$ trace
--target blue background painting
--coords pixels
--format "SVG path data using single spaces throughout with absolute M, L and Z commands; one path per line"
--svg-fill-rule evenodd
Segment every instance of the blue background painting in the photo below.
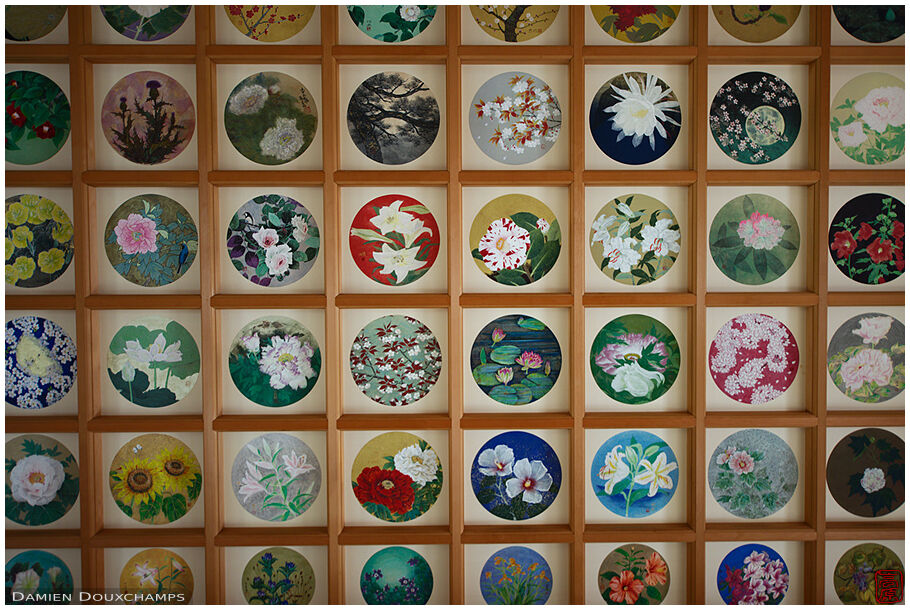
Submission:
M 362 594 L 368 605 L 422 605 L 427 603 L 433 590 L 433 578 L 430 566 L 420 554 L 410 548 L 399 546 L 392 546 L 380 550 L 369 558 L 362 569 L 360 583 Z
M 552 591 L 552 572 L 545 558 L 535 550 L 522 546 L 512 546 L 500 549 L 491 555 L 482 568 L 480 575 L 480 588 L 484 599 L 488 605 L 514 604 L 532 605 L 542 605 L 546 603 Z M 523 572 L 521 576 L 513 578 L 513 582 L 499 584 L 509 559 L 514 559 Z M 526 579 L 525 587 L 517 581 Z M 496 558 L 503 560 L 497 565 Z M 537 564 L 534 570 L 529 569 L 535 564 Z M 544 576 L 540 577 L 541 572 Z
M 28 550 L 16 555 L 5 564 L 6 580 L 6 603 L 29 604 L 27 600 L 13 602 L 11 589 L 18 573 L 31 569 L 41 573 L 37 590 L 28 592 L 35 594 L 72 594 L 74 586 L 71 572 L 65 563 L 57 556 L 49 552 L 38 550 Z M 60 568 L 60 573 L 53 581 L 48 573 L 48 569 L 55 567 Z
M 755 543 L 750 543 L 735 548 L 728 553 L 721 562 L 718 568 L 717 577 L 718 590 L 724 602 L 729 605 L 732 601 L 732 597 L 729 591 L 720 587 L 727 572 L 728 566 L 731 571 L 743 568 L 745 558 L 752 554 L 752 552 L 766 552 L 769 558 L 769 561 L 780 560 L 784 565 L 782 572 L 788 574 L 788 570 L 786 563 L 778 552 L 767 546 Z M 774 603 L 770 599 L 767 603 Z M 787 596 L 785 595 L 777 603 Z

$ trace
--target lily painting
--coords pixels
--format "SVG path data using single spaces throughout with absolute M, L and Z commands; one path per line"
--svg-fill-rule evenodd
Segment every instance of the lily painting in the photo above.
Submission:
M 498 550 L 488 558 L 481 569 L 480 588 L 484 601 L 489 605 L 543 605 L 547 603 L 553 588 L 553 574 L 547 561 L 542 555 L 533 549 L 525 546 L 511 546 Z
M 129 559 L 124 565 L 120 575 L 120 592 L 142 595 L 172 594 L 174 603 L 191 604 L 194 588 L 194 578 L 188 562 L 179 554 L 169 549 L 151 548 L 139 552 Z
M 668 444 L 655 434 L 644 431 L 636 430 L 623 432 L 613 436 L 602 445 L 593 458 L 591 473 L 591 482 L 598 500 L 613 513 L 625 517 L 640 518 L 652 515 L 668 504 L 679 486 L 679 468 L 675 454 Z

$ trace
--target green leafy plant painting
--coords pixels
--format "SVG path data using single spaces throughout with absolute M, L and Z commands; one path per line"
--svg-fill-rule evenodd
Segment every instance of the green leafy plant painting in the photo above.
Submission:
M 437 9 L 436 5 L 348 5 L 347 9 L 350 17 L 355 25 L 363 32 L 375 40 L 389 43 L 402 42 L 412 39 L 427 28 L 435 16 Z
M 100 9 L 105 19 L 111 27 L 120 34 L 129 39 L 139 41 L 158 41 L 171 35 L 183 25 L 192 9 L 192 5 L 102 5 Z
M 6 121 L 5 126 L 5 152 L 7 162 L 19 165 L 32 165 L 48 160 L 62 148 L 70 132 L 71 109 L 66 94 L 54 81 L 41 73 L 21 70 L 6 73 L 5 86 Z

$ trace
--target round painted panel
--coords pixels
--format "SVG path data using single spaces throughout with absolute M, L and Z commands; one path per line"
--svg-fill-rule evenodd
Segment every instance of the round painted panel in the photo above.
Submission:
M 519 521 L 532 519 L 546 510 L 556 499 L 562 483 L 562 472 L 559 458 L 553 449 L 545 440 L 531 433 L 520 431 L 512 431 L 499 434 L 491 438 L 480 448 L 473 461 L 470 473 L 472 488 L 477 501 L 491 514 L 504 520 Z
M 558 100 L 550 87 L 539 77 L 523 72 L 504 72 L 486 81 L 475 93 L 469 113 L 469 127 L 474 141 L 481 151 L 491 159 L 509 165 L 520 165 L 530 163 L 544 156 L 557 141 L 562 123 L 562 114 Z
M 265 287 L 278 287 L 290 285 L 304 277 L 314 265 L 320 249 L 320 234 L 316 219 L 305 206 L 290 197 L 278 194 L 259 195 L 243 204 L 231 218 L 226 235 L 226 244 L 231 263 L 238 272 L 254 284 Z
M 841 27 L 849 34 L 858 40 L 870 43 L 882 43 L 897 39 L 905 33 L 905 6 L 901 5 L 841 5 L 832 7 L 833 13 Z
M 639 544 L 625 544 L 616 548 L 605 557 L 598 571 L 598 588 L 601 595 L 608 605 L 654 605 L 663 603 L 670 588 L 670 572 L 668 564 L 662 555 L 650 546 Z
M 768 195 L 753 193 L 736 197 L 725 204 L 717 213 L 712 222 L 709 235 L 710 252 L 716 266 L 726 276 L 735 282 L 746 285 L 760 285 L 769 283 L 783 276 L 795 261 L 799 251 L 800 235 L 798 222 L 787 206 L 777 199 Z
M 620 41 L 628 43 L 640 43 L 652 41 L 667 31 L 673 24 L 679 15 L 681 5 L 595 5 L 590 7 L 594 18 L 597 23 L 607 34 Z
M 100 10 L 110 27 L 126 38 L 137 41 L 157 41 L 171 36 L 183 25 L 192 9 L 192 5 L 101 5 Z
M 905 503 L 905 441 L 892 432 L 876 428 L 864 428 L 852 432 L 843 437 L 830 452 L 827 464 L 827 484 L 833 498 L 846 511 L 860 517 L 879 517 L 892 513 Z
M 140 596 L 166 595 L 172 604 L 190 604 L 193 597 L 194 585 L 194 577 L 187 561 L 173 550 L 160 548 L 149 548 L 141 551 L 130 558 L 122 568 L 119 581 L 120 592 Z
M 594 261 L 606 276 L 620 283 L 633 286 L 653 282 L 667 273 L 675 262 L 680 251 L 680 226 L 673 212 L 659 200 L 644 194 L 629 194 L 613 199 L 597 212 L 590 231 L 590 248 Z
M 709 124 L 716 144 L 731 159 L 749 165 L 761 165 L 778 159 L 790 149 L 799 134 L 801 123 L 801 111 L 799 101 L 793 90 L 784 80 L 772 74 L 756 71 L 741 74 L 729 80 L 717 91 L 710 108 Z
M 497 551 L 487 559 L 481 570 L 479 584 L 484 601 L 489 605 L 542 605 L 547 603 L 553 588 L 553 574 L 547 561 L 542 555 L 533 549 L 523 546 L 509 546 Z
M 389 286 L 400 286 L 412 283 L 425 275 L 433 265 L 439 253 L 441 236 L 436 220 L 431 211 L 418 200 L 405 195 L 390 194 L 377 197 L 363 205 L 351 222 L 349 245 L 351 255 L 357 266 L 364 275 L 377 283 Z
M 653 401 L 666 393 L 674 383 L 679 373 L 681 359 L 680 348 L 672 331 L 659 320 L 640 314 L 628 314 L 616 318 L 603 326 L 593 340 L 590 355 L 590 369 L 599 388 L 611 398 L 619 402 L 630 405 L 644 404 Z
M 483 32 L 497 40 L 514 43 L 526 41 L 537 37 L 547 30 L 557 18 L 560 7 L 556 5 L 469 5 L 472 17 Z
M 679 470 L 678 461 L 672 448 L 658 436 L 647 431 L 633 430 L 614 435 L 603 444 L 594 455 L 590 475 L 591 483 L 598 500 L 613 513 L 625 517 L 639 518 L 651 516 L 666 506 L 675 494 L 679 484 Z
M 840 601 L 845 604 L 878 604 L 876 595 L 878 586 L 876 574 L 880 570 L 886 570 L 903 575 L 904 567 L 899 557 L 892 549 L 877 543 L 862 543 L 851 548 L 842 555 L 834 568 L 833 581 L 835 592 Z
M 522 405 L 534 402 L 546 395 L 555 384 L 561 371 L 562 353 L 557 338 L 544 323 L 532 317 L 514 314 L 496 318 L 483 328 L 475 339 L 470 352 L 470 362 L 473 378 L 482 391 L 495 401 L 507 405 Z
M 317 130 L 318 116 L 316 101 L 303 84 L 295 78 L 284 73 L 271 71 L 253 74 L 236 85 L 228 97 L 224 112 L 224 127 L 233 147 L 246 158 L 258 164 L 277 165 L 288 163 L 303 154 L 313 141 Z
M 712 8 L 715 19 L 727 33 L 739 40 L 752 43 L 762 43 L 772 41 L 787 32 L 793 25 L 799 16 L 801 7 L 797 5 L 713 5 Z
M 628 72 L 616 76 L 604 83 L 594 95 L 589 114 L 589 125 L 592 137 L 600 150 L 613 160 L 626 165 L 643 165 L 657 160 L 670 150 L 678 138 L 683 118 L 679 101 L 675 93 L 668 84 L 654 74 L 642 72 Z
M 852 317 L 841 325 L 835 332 L 830 341 L 827 354 L 829 375 L 839 390 L 849 398 L 866 403 L 879 403 L 898 396 L 905 388 L 905 325 L 890 315 L 870 312 Z
M 36 596 L 63 595 L 72 595 L 74 591 L 74 583 L 72 573 L 64 561 L 54 554 L 40 550 L 28 550 L 18 553 L 5 563 L 5 573 L 6 603 L 28 605 L 41 603 L 24 598 L 19 601 L 14 601 L 14 594 L 25 596 L 33 596 L 34 600 L 40 599 Z
M 21 194 L 6 198 L 6 283 L 18 287 L 33 288 L 48 285 L 61 276 L 67 269 L 73 258 L 74 246 L 74 227 L 68 214 L 54 201 L 36 194 Z
M 708 461 L 708 484 L 714 498 L 721 507 L 734 516 L 746 519 L 760 519 L 774 514 L 786 505 L 795 492 L 799 478 L 799 467 L 793 451 L 787 443 L 774 433 L 760 429 L 746 429 L 733 433 L 718 444 Z
M 289 39 L 301 31 L 308 24 L 314 13 L 315 6 L 291 5 L 225 5 L 224 9 L 228 18 L 233 26 L 244 35 L 259 42 L 279 42 Z
M 145 524 L 160 525 L 175 522 L 191 510 L 201 493 L 203 479 L 201 466 L 194 452 L 180 440 L 167 434 L 145 434 L 133 438 L 120 448 L 113 458 L 109 473 L 109 484 L 111 493 L 119 509 L 130 518 Z
M 435 503 L 442 489 L 443 479 L 443 467 L 438 455 L 431 445 L 418 436 L 403 432 L 387 432 L 374 437 L 359 450 L 353 462 L 351 476 L 354 495 L 366 512 L 383 521 L 392 522 L 403 522 L 415 519 L 426 513 Z
M 438 380 L 442 366 L 442 350 L 432 331 L 420 321 L 409 316 L 397 315 L 388 315 L 376 319 L 362 328 L 352 343 L 349 361 L 352 378 L 360 391 L 374 402 L 387 406 L 398 407 L 413 404 L 428 394 Z
M 107 372 L 113 386 L 122 397 L 135 405 L 154 408 L 172 405 L 186 397 L 192 390 L 199 376 L 201 363 L 198 347 L 191 333 L 178 322 L 160 317 L 151 316 L 137 319 L 119 329 L 112 338 L 109 347 L 107 363 Z
M 59 520 L 75 505 L 79 494 L 79 471 L 76 459 L 70 451 L 62 442 L 44 435 L 31 434 L 13 438 L 6 443 L 6 518 L 16 523 L 29 526 L 47 525 Z
M 904 104 L 905 88 L 904 81 L 894 75 L 878 72 L 867 72 L 852 79 L 842 86 L 832 101 L 830 125 L 832 135 L 837 145 L 846 156 L 864 165 L 879 165 L 899 160 L 904 155 L 905 121 Z
M 132 197 L 120 205 L 110 216 L 105 229 L 105 251 L 109 261 L 117 273 L 132 283 L 143 287 L 160 287 L 176 281 L 193 265 L 198 249 L 198 237 L 197 228 L 190 213 L 178 202 L 164 195 L 145 194 Z
M 72 388 L 77 376 L 76 344 L 63 328 L 53 321 L 35 316 L 22 316 L 6 322 L 6 402 L 22 409 L 43 409 L 60 401 Z
M 905 206 L 901 201 L 891 195 L 879 193 L 867 193 L 853 198 L 844 204 L 832 219 L 828 234 L 829 250 L 836 267 L 845 276 L 860 284 L 869 285 L 883 284 L 903 276 L 905 263 L 904 247 L 905 223 Z
M 268 407 L 281 407 L 290 405 L 306 397 L 317 383 L 321 369 L 321 354 L 317 340 L 310 330 L 295 320 L 280 315 L 255 319 L 243 327 L 234 338 L 228 356 L 228 367 L 233 383 L 244 396 L 257 404 Z
M 416 160 L 430 148 L 438 135 L 440 124 L 439 106 L 433 93 L 427 85 L 418 78 L 406 73 L 389 71 L 377 73 L 363 81 L 353 93 L 349 101 L 346 116 L 348 132 L 356 148 L 371 160 L 384 165 L 401 165 Z
M 738 315 L 726 322 L 715 335 L 709 350 L 709 369 L 716 386 L 727 396 L 741 403 L 749 405 L 762 405 L 779 397 L 788 389 L 795 379 L 799 366 L 799 349 L 795 338 L 787 326 L 772 316 L 758 313 Z
M 59 85 L 45 75 L 31 71 L 21 70 L 6 73 L 5 90 L 6 112 L 5 135 L 5 157 L 7 162 L 18 165 L 34 165 L 50 159 L 63 147 L 70 133 L 71 111 L 68 98 Z
M 312 600 L 316 586 L 315 574 L 309 561 L 297 551 L 286 547 L 271 547 L 262 550 L 251 557 L 244 569 L 241 578 L 241 586 L 244 599 L 251 605 L 306 605 Z
M 755 543 L 750 543 L 736 548 L 728 552 L 718 567 L 717 578 L 717 585 L 720 596 L 727 605 L 777 605 L 782 603 L 789 587 L 790 578 L 787 566 L 780 554 L 770 547 Z
M 363 598 L 368 605 L 426 605 L 433 591 L 433 575 L 429 563 L 418 552 L 406 547 L 394 546 L 382 549 L 371 556 L 363 566 L 360 577 L 360 588 Z
M 402 42 L 414 38 L 426 29 L 435 17 L 437 10 L 437 5 L 347 5 L 347 11 L 355 26 L 372 39 L 388 43 Z
M 37 40 L 47 35 L 56 29 L 66 13 L 67 5 L 24 5 L 14 6 L 6 5 L 5 10 L 5 24 L 6 40 L 21 42 Z

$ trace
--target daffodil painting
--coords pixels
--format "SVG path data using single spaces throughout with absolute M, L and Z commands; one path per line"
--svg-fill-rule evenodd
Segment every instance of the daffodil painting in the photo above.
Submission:
M 763 544 L 751 543 L 733 549 L 727 553 L 717 568 L 717 586 L 720 596 L 727 605 L 778 605 L 783 602 L 790 584 L 790 574 L 782 556 L 774 549 Z
M 553 574 L 546 559 L 534 549 L 524 546 L 511 546 L 500 549 L 490 556 L 482 566 L 479 585 L 484 601 L 489 605 L 543 605 L 547 603 L 553 588 Z
M 360 576 L 360 589 L 364 600 L 369 605 L 426 605 L 430 598 L 433 590 L 433 575 L 430 565 L 421 554 L 409 548 L 400 546 L 393 546 L 381 549 L 372 555 L 363 566 Z
M 652 515 L 667 505 L 675 494 L 679 483 L 679 465 L 673 449 L 657 435 L 646 431 L 634 430 L 615 434 L 603 444 L 594 455 L 590 477 L 595 494 L 600 502 L 613 513 L 624 517 L 641 518 Z
M 228 18 L 233 26 L 244 35 L 253 40 L 268 43 L 284 41 L 294 36 L 304 29 L 312 17 L 315 11 L 316 6 L 292 5 L 225 5 L 224 9 Z
M 76 343 L 61 326 L 51 320 L 36 316 L 21 316 L 7 322 L 5 343 L 6 359 L 5 395 L 7 403 L 22 409 L 42 409 L 58 403 L 72 388 L 77 376 Z
M 830 339 L 827 354 L 827 365 L 829 376 L 840 392 L 853 400 L 869 404 L 880 403 L 899 396 L 905 388 L 905 327 L 903 323 L 888 314 L 869 312 L 852 317 L 839 326 Z
M 362 32 L 374 40 L 390 43 L 406 41 L 416 37 L 426 29 L 435 17 L 438 7 L 434 5 L 347 5 L 348 14 L 356 27 Z
M 15 6 L 7 5 L 5 9 L 5 32 L 6 40 L 21 42 L 32 41 L 39 39 L 49 34 L 57 28 L 67 11 L 67 5 L 19 5 Z
M 75 457 L 63 443 L 51 437 L 35 434 L 14 437 L 6 443 L 6 518 L 18 524 L 29 526 L 40 526 L 56 522 L 71 510 L 79 496 L 79 468 Z
M 651 547 L 643 544 L 624 544 L 613 549 L 604 559 L 598 571 L 598 588 L 604 601 L 609 605 L 659 605 L 665 600 L 670 587 L 670 571 L 668 563 L 660 553 Z
M 905 114 L 904 110 L 905 88 L 904 81 L 896 76 L 880 72 L 867 72 L 854 78 L 842 86 L 832 101 L 830 127 L 834 140 L 842 152 L 851 159 L 865 165 L 879 165 L 896 161 L 905 154 Z
M 870 43 L 882 43 L 897 39 L 905 34 L 905 6 L 901 4 L 895 5 L 860 5 L 844 5 L 832 6 L 832 11 L 838 23 L 846 32 L 859 41 Z
M 421 202 L 407 195 L 390 194 L 377 197 L 364 204 L 352 220 L 349 238 L 350 253 L 356 265 L 364 275 L 377 283 L 389 286 L 401 286 L 417 281 L 429 271 L 439 254 L 441 239 L 440 231 L 433 213 Z
M 834 591 L 842 604 L 879 604 L 877 594 L 883 593 L 890 579 L 877 578 L 876 574 L 880 571 L 894 575 L 904 575 L 904 566 L 899 556 L 890 548 L 879 543 L 867 542 L 856 545 L 844 552 L 836 564 L 833 574 Z
M 157 548 L 149 548 L 134 555 L 124 564 L 119 578 L 120 592 L 138 595 L 171 595 L 168 599 L 175 603 L 192 604 L 194 588 L 194 576 L 187 561 L 177 553 L 169 549 Z
M 243 596 L 249 605 L 306 605 L 312 600 L 316 587 L 316 581 L 313 569 L 307 558 L 291 548 L 283 547 L 269 547 L 255 553 L 249 560 L 243 570 L 240 583 Z
M 905 441 L 893 432 L 878 428 L 865 428 L 852 431 L 839 440 L 829 454 L 826 471 L 828 489 L 839 506 L 853 515 L 864 518 L 881 517 L 892 513 L 905 504 Z
M 6 73 L 5 85 L 6 120 L 5 125 L 5 158 L 7 162 L 18 165 L 33 165 L 51 159 L 64 145 L 70 132 L 71 110 L 67 96 L 57 83 L 44 75 L 33 71 L 21 70 Z
M 870 192 L 857 196 L 844 203 L 833 217 L 828 231 L 829 253 L 838 270 L 852 281 L 862 285 L 877 285 L 893 281 L 902 276 L 905 269 L 904 241 L 905 233 L 905 204 L 891 194 Z
M 724 30 L 736 39 L 746 42 L 755 43 L 763 43 L 776 39 L 788 31 L 795 23 L 801 12 L 801 6 L 797 5 L 713 5 L 712 9 L 714 17 Z
M 7 604 L 23 604 L 36 603 L 25 601 L 22 596 L 54 595 L 58 596 L 72 595 L 74 591 L 74 582 L 72 574 L 65 562 L 54 554 L 41 550 L 27 550 L 17 554 L 5 563 L 5 600 Z
M 627 43 L 643 43 L 652 41 L 666 32 L 675 22 L 680 12 L 681 5 L 591 5 L 591 10 L 594 19 L 604 32 L 617 40 Z
M 179 439 L 165 434 L 145 434 L 133 438 L 119 449 L 112 461 L 109 471 L 109 487 L 117 507 L 127 516 L 142 523 L 153 525 L 161 525 L 177 521 L 190 511 L 200 496 L 203 478 L 201 465 L 193 451 Z
M 173 34 L 183 25 L 192 9 L 192 5 L 101 5 L 100 9 L 103 16 L 112 29 L 126 38 L 136 41 L 155 41 L 163 39 Z
M 135 320 L 119 329 L 113 336 L 109 345 L 107 364 L 108 377 L 119 394 L 131 403 L 143 407 L 165 407 L 176 403 L 188 395 L 195 385 L 200 373 L 201 360 L 197 344 L 191 333 L 179 323 L 165 318 L 151 316 Z
M 50 284 L 65 272 L 72 260 L 74 251 L 74 227 L 68 214 L 56 203 L 50 199 L 36 194 L 21 194 L 6 198 L 6 258 L 6 283 L 17 287 L 34 288 Z

